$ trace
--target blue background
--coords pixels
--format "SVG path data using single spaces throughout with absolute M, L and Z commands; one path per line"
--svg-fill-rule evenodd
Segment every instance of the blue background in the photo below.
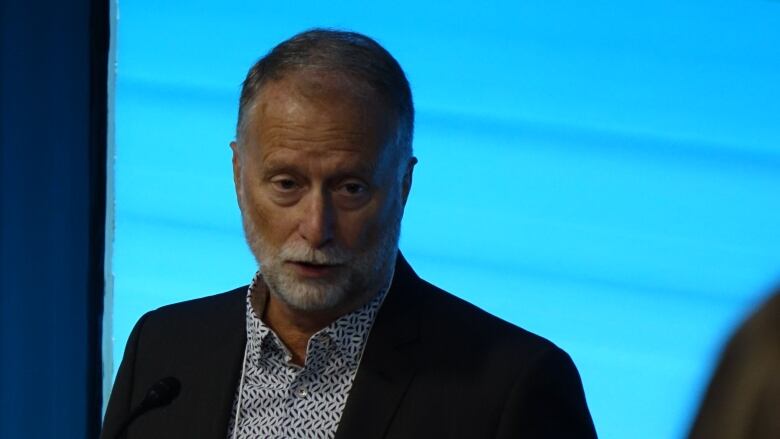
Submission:
M 604 438 L 677 438 L 686 432 L 720 347 L 735 326 L 765 295 L 780 276 L 780 3 L 771 1 L 515 1 L 480 3 L 460 1 L 326 2 L 156 2 L 136 0 L 119 3 L 116 100 L 114 291 L 106 301 L 116 367 L 133 322 L 145 311 L 164 304 L 224 291 L 248 282 L 256 267 L 243 239 L 233 188 L 228 144 L 233 138 L 240 83 L 251 64 L 278 42 L 310 26 L 334 26 L 370 34 L 396 56 L 410 78 L 418 113 L 414 152 L 420 159 L 402 230 L 401 248 L 421 276 L 505 319 L 543 335 L 567 350 L 578 364 L 598 433 Z

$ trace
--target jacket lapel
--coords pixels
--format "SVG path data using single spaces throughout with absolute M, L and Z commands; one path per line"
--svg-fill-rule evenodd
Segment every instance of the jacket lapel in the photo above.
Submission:
M 127 429 L 127 438 L 184 438 L 225 439 L 228 431 L 227 427 L 240 374 L 245 342 L 245 308 L 246 286 L 204 302 L 195 302 L 191 309 L 178 315 L 178 308 L 171 308 L 170 314 L 159 319 L 154 316 L 148 317 L 143 330 L 149 335 L 149 339 L 139 341 L 142 345 L 137 353 L 138 363 L 146 367 L 139 367 L 134 378 L 131 407 L 136 407 L 152 384 L 167 376 L 177 377 L 181 384 L 181 393 L 171 404 L 150 411 L 137 418 Z M 108 431 L 113 432 L 118 426 L 113 424 Z M 113 437 L 114 433 L 107 433 L 104 437 Z
M 416 347 L 419 337 L 420 320 L 419 307 L 415 300 L 416 283 L 420 280 L 399 252 L 392 286 L 378 314 L 368 339 L 367 344 L 336 434 L 336 439 L 345 439 L 358 438 L 362 439 L 379 438 L 384 436 L 403 397 L 416 371 Z
M 204 326 L 207 330 L 205 345 L 212 349 L 203 362 L 192 382 L 203 388 L 197 394 L 204 396 L 193 402 L 197 405 L 193 413 L 199 413 L 188 420 L 194 424 L 191 430 L 197 432 L 198 437 L 213 439 L 225 439 L 228 432 L 228 425 L 236 392 L 242 369 L 242 363 L 246 341 L 245 304 L 246 288 L 244 287 L 231 304 L 229 312 L 230 318 L 226 318 L 221 313 L 219 319 Z

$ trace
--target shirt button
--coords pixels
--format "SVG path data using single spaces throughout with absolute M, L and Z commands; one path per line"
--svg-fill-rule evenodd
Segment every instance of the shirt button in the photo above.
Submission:
M 297 396 L 301 398 L 306 398 L 304 397 L 308 396 L 308 392 L 305 387 L 299 387 L 295 392 Z

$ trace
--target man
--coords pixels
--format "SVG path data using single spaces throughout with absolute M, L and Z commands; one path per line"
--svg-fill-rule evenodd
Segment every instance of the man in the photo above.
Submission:
M 397 250 L 400 223 L 411 186 L 416 159 L 412 155 L 413 109 L 410 87 L 397 61 L 374 41 L 360 34 L 314 29 L 283 42 L 251 68 L 242 88 L 236 141 L 231 143 L 235 186 L 247 240 L 261 267 L 250 285 L 231 292 L 158 309 L 142 317 L 130 337 L 106 414 L 103 437 L 180 438 L 478 438 L 595 437 L 579 377 L 569 356 L 549 342 L 494 317 L 419 279 Z M 165 406 L 131 414 L 143 401 L 148 389 L 163 377 L 174 377 L 181 393 Z

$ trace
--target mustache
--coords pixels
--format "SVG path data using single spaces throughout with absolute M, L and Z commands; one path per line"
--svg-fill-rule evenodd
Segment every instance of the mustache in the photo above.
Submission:
M 279 258 L 283 260 L 294 262 L 323 265 L 339 265 L 347 263 L 351 260 L 351 253 L 339 247 L 334 246 L 317 249 L 311 247 L 304 242 L 299 241 L 294 243 L 288 244 L 283 246 L 279 253 Z

